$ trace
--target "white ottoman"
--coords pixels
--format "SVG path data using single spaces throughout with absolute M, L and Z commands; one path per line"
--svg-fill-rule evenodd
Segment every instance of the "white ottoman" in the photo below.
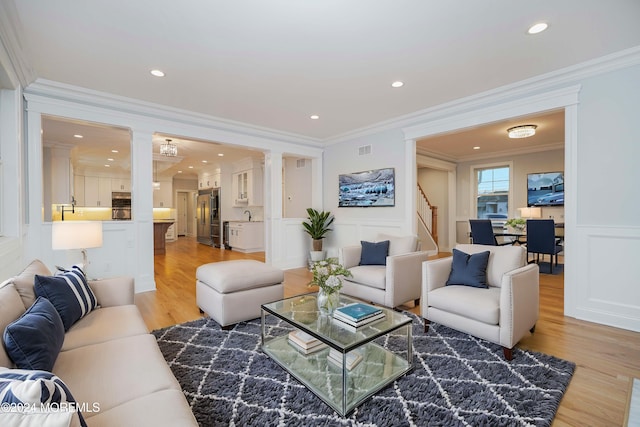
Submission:
M 204 264 L 196 269 L 196 302 L 201 311 L 205 312 L 225 329 L 229 329 L 236 323 L 260 317 L 262 304 L 284 299 L 284 287 L 282 283 L 284 279 L 283 271 L 254 260 L 235 260 Z

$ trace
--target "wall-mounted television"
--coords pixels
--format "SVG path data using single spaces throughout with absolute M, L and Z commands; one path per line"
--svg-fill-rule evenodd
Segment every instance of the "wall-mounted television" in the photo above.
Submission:
M 395 175 L 394 168 L 385 168 L 379 169 L 339 175 L 339 207 L 374 207 L 395 206 Z
M 563 172 L 545 172 L 543 173 L 530 173 L 527 177 L 527 206 L 564 206 L 564 179 Z

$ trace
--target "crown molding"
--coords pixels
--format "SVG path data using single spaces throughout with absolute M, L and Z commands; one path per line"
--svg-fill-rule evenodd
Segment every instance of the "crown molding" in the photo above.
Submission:
M 274 141 L 317 148 L 322 148 L 321 140 L 253 125 L 194 112 L 117 95 L 44 79 L 39 78 L 23 90 L 27 100 L 46 102 L 51 100 L 66 101 L 71 103 L 115 111 L 119 114 L 130 114 L 147 118 L 170 121 L 190 126 L 197 126 Z
M 458 164 L 480 160 L 493 159 L 504 157 L 513 157 L 513 156 L 530 154 L 540 152 L 545 152 L 555 150 L 564 150 L 564 141 L 555 143 L 540 145 L 533 147 L 525 147 L 514 149 L 502 150 L 498 152 L 495 152 L 458 157 L 451 156 L 427 150 L 416 150 L 416 154 L 427 157 Z
M 631 48 L 531 78 L 442 104 L 374 124 L 323 140 L 326 146 L 331 145 L 381 132 L 392 129 L 411 127 L 418 127 L 423 123 L 440 119 L 456 114 L 493 104 L 503 103 L 520 97 L 529 96 L 536 92 L 553 90 L 562 85 L 577 85 L 582 79 L 640 64 L 640 45 Z
M 25 50 L 20 42 L 21 26 L 17 11 L 13 2 L 7 1 L 0 1 L 0 67 L 4 68 L 9 71 L 8 76 L 12 88 L 19 86 L 25 87 L 36 79 L 36 75 L 29 63 Z

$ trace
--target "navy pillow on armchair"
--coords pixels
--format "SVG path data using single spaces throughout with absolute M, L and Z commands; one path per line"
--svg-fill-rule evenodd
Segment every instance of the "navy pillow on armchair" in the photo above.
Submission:
M 386 258 L 388 254 L 390 241 L 388 240 L 375 243 L 365 241 L 361 241 L 362 250 L 361 253 L 361 257 L 359 265 L 386 265 Z
M 453 258 L 451 271 L 448 279 L 445 285 L 461 285 L 482 288 L 488 288 L 486 273 L 490 251 L 482 252 L 470 255 L 453 248 Z

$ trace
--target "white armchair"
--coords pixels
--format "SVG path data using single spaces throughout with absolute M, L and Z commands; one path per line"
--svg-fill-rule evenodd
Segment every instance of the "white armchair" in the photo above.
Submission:
M 406 236 L 402 237 L 379 235 L 377 241 L 390 240 L 389 252 L 386 258 L 386 265 L 360 265 L 362 245 L 356 245 L 344 247 L 339 250 L 339 262 L 352 273 L 352 277 L 345 278 L 341 292 L 374 303 L 393 308 L 409 301 L 419 304 L 421 292 L 421 274 L 422 264 L 429 256 L 428 252 L 419 252 L 419 242 L 416 236 Z
M 424 262 L 422 270 L 422 299 L 421 310 L 426 333 L 430 322 L 435 322 L 489 341 L 501 345 L 506 359 L 511 360 L 513 356 L 512 351 L 517 342 L 529 332 L 533 333 L 538 318 L 539 300 L 539 270 L 536 264 L 526 264 L 526 250 L 519 246 L 495 246 L 462 244 L 455 248 L 468 254 L 490 251 L 486 273 L 488 288 L 479 288 L 468 286 L 445 286 L 450 274 L 452 263 L 452 257 L 445 258 Z

